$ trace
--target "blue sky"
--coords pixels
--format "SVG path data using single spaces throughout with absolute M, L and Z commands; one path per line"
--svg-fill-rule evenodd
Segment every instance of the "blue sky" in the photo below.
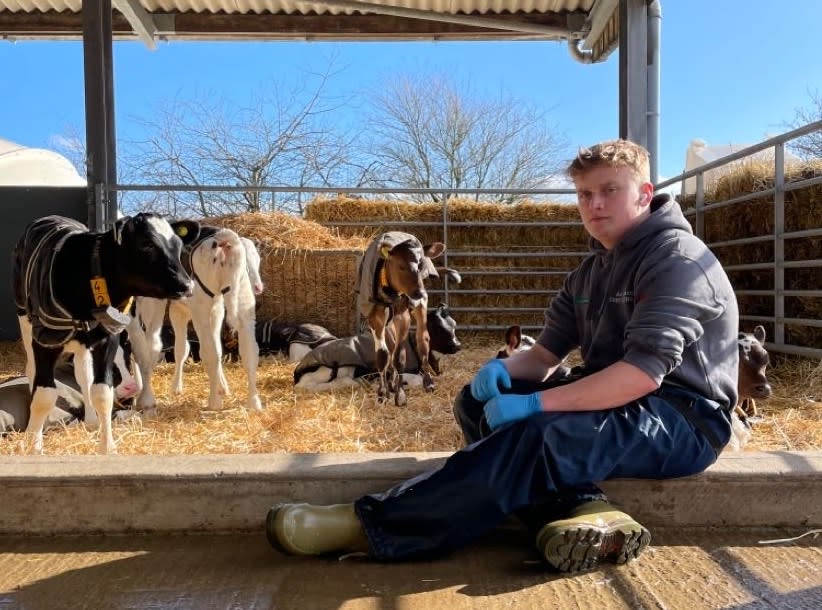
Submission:
M 574 147 L 618 136 L 618 58 L 616 52 L 604 64 L 582 65 L 572 60 L 564 43 L 529 42 L 401 43 L 181 43 L 160 43 L 154 52 L 138 42 L 117 42 L 114 51 L 117 132 L 134 136 L 135 116 L 146 116 L 161 100 L 190 97 L 207 90 L 240 101 L 272 80 L 300 78 L 303 69 L 323 69 L 331 57 L 342 72 L 334 81 L 333 92 L 355 96 L 392 72 L 445 71 L 494 98 L 501 92 L 548 109 L 550 120 Z M 810 107 L 812 91 L 822 92 L 822 0 L 662 0 L 660 174 L 665 177 L 681 172 L 689 140 L 702 137 L 710 144 L 750 144 L 784 131 L 798 106 Z M 0 65 L 4 86 L 0 101 L 0 137 L 33 147 L 48 147 L 55 137 L 74 129 L 84 134 L 83 56 L 81 42 L 4 42 L 0 42 Z M 359 112 L 356 102 L 339 111 L 342 122 Z

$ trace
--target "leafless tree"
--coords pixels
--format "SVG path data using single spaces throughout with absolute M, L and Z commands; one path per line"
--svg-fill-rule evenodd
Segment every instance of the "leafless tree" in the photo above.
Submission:
M 149 116 L 135 119 L 144 134 L 139 140 L 120 142 L 121 174 L 138 184 L 186 185 L 187 190 L 153 191 L 133 205 L 179 216 L 209 217 L 222 214 L 276 210 L 302 213 L 302 198 L 295 192 L 266 190 L 261 187 L 329 186 L 348 172 L 348 138 L 331 124 L 333 114 L 345 101 L 325 94 L 326 85 L 333 75 L 330 66 L 325 72 L 302 78 L 300 84 L 289 90 L 275 83 L 244 107 L 211 95 L 201 95 L 195 99 L 167 101 Z M 203 185 L 234 188 L 230 191 L 202 188 Z
M 494 99 L 481 99 L 473 95 L 469 87 L 456 85 L 445 76 L 405 75 L 386 82 L 373 96 L 373 112 L 369 117 L 370 149 L 376 160 L 375 185 L 383 187 L 438 188 L 448 189 L 469 188 L 527 189 L 538 187 L 559 170 L 558 158 L 565 146 L 564 138 L 547 125 L 545 112 L 504 95 Z M 516 201 L 520 196 L 500 195 L 492 198 L 501 201 Z M 419 199 L 439 200 L 439 194 L 419 196 Z
M 62 134 L 52 136 L 49 140 L 49 146 L 67 158 L 77 171 L 80 176 L 86 177 L 87 173 L 86 166 L 86 154 L 85 137 L 80 135 L 80 129 L 74 124 L 66 125 Z
M 796 139 L 790 145 L 791 150 L 800 157 L 804 159 L 818 159 L 822 158 L 822 131 L 818 130 Z M 810 95 L 811 102 L 809 106 L 795 109 L 794 120 L 787 126 L 791 128 L 798 128 L 813 122 L 822 120 L 822 95 L 817 91 L 812 91 Z

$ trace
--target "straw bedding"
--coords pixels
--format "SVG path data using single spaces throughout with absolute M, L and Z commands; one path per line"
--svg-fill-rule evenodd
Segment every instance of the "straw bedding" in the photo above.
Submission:
M 155 379 L 159 402 L 157 415 L 115 423 L 114 432 L 120 455 L 231 454 L 298 452 L 353 452 L 452 451 L 461 446 L 461 435 L 450 411 L 454 398 L 471 376 L 499 347 L 500 340 L 479 335 L 462 338 L 467 346 L 460 354 L 443 357 L 443 376 L 436 378 L 437 388 L 431 395 L 412 387 L 407 408 L 376 404 L 374 388 L 351 388 L 328 393 L 307 393 L 293 390 L 292 375 L 294 364 L 272 357 L 260 358 L 259 388 L 264 407 L 262 412 L 248 412 L 242 407 L 245 389 L 244 373 L 240 364 L 226 363 L 226 375 L 233 394 L 226 402 L 226 408 L 218 412 L 205 410 L 208 386 L 202 365 L 190 362 L 185 367 L 185 394 L 179 398 L 169 393 L 173 364 L 159 365 Z M 822 365 L 805 359 L 778 360 L 770 375 L 774 388 L 774 398 L 758 403 L 763 420 L 755 424 L 753 438 L 744 450 L 799 450 L 822 449 Z M 46 433 L 44 447 L 47 455 L 94 454 L 97 434 L 78 426 Z M 0 377 L 22 373 L 25 357 L 20 342 L 0 342 Z M 0 455 L 16 455 L 25 452 L 25 434 L 12 434 L 0 439 Z

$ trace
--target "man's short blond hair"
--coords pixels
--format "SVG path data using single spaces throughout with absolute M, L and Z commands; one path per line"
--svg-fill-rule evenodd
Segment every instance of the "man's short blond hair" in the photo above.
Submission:
M 580 148 L 575 158 L 567 168 L 567 173 L 572 180 L 592 169 L 600 166 L 619 167 L 628 167 L 641 182 L 650 182 L 650 170 L 649 153 L 644 147 L 631 141 L 623 139 L 600 142 L 590 147 Z

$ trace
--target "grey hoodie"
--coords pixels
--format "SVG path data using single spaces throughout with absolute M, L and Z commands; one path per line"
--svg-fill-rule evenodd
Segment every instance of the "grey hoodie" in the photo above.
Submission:
M 678 204 L 668 195 L 657 195 L 652 199 L 650 217 L 628 232 L 612 250 L 607 250 L 598 241 L 591 239 L 592 252 L 566 279 L 563 287 L 546 311 L 546 324 L 537 342 L 561 358 L 578 346 L 587 369 L 597 371 L 621 360 L 636 366 L 657 381 L 684 387 L 715 401 L 727 409 L 737 402 L 738 355 L 738 309 L 734 291 L 722 266 L 706 245 L 694 235 Z

